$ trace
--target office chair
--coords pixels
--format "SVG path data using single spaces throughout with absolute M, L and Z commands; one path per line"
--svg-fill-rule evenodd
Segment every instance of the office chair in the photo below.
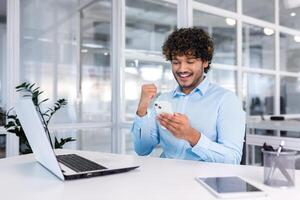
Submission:
M 247 130 L 246 132 L 247 128 L 246 126 L 245 128 L 245 132 L 244 139 L 243 143 L 242 156 L 241 160 L 240 165 L 246 165 L 246 155 L 247 157 L 246 152 L 247 154 L 246 149 L 246 138 Z
M 246 152 L 246 143 L 245 138 L 243 144 L 242 156 L 241 160 L 240 165 L 246 165 L 246 155 L 247 157 Z

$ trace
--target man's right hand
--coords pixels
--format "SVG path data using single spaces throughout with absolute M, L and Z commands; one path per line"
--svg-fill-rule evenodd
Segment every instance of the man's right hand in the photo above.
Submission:
M 138 115 L 141 117 L 146 115 L 147 113 L 147 109 L 151 101 L 157 93 L 157 86 L 156 88 L 155 84 L 144 84 L 146 85 L 142 85 L 141 91 L 141 95 L 139 104 L 137 112 L 137 116 Z

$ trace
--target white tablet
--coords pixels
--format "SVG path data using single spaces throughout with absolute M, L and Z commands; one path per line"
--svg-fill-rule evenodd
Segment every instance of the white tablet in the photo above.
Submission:
M 235 176 L 231 176 L 229 177 L 197 177 L 196 180 L 201 183 L 205 187 L 214 195 L 219 198 L 229 198 L 256 197 L 260 197 L 267 196 L 265 192 L 249 183 L 239 177 Z

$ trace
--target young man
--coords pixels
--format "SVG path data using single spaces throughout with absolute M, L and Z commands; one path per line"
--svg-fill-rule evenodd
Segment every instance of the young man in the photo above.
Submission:
M 148 155 L 159 143 L 163 150 L 161 157 L 227 163 L 239 164 L 241 159 L 242 153 L 243 141 L 245 130 L 245 114 L 241 107 L 241 103 L 234 93 L 209 82 L 205 75 L 210 68 L 211 61 L 213 56 L 214 47 L 213 42 L 209 35 L 201 29 L 197 28 L 181 28 L 173 32 L 165 42 L 162 48 L 164 56 L 171 61 L 173 75 L 179 85 L 173 91 L 160 95 L 159 100 L 169 101 L 173 107 L 174 114 L 156 114 L 153 108 L 147 108 L 157 93 L 157 87 L 153 84 L 147 84 L 142 86 L 141 95 L 135 119 L 131 130 L 133 137 L 135 150 L 138 155 Z

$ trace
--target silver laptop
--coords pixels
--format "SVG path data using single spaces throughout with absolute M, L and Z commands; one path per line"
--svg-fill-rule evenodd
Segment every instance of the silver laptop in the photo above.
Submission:
M 123 162 L 117 162 L 109 161 L 109 159 L 104 159 L 106 163 L 99 163 L 75 154 L 58 155 L 56 156 L 52 148 L 45 129 L 42 123 L 40 115 L 36 110 L 31 98 L 25 98 L 18 101 L 15 108 L 16 112 L 26 136 L 31 147 L 33 151 L 35 158 L 40 164 L 62 180 L 67 180 L 83 178 L 106 175 L 125 172 L 138 168 L 140 166 L 128 166 L 128 164 L 120 164 Z

